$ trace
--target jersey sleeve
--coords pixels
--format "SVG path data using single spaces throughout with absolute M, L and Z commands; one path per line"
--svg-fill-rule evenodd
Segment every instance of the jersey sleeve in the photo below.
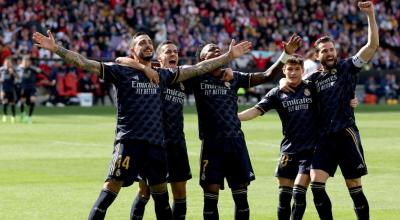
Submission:
M 251 87 L 251 81 L 252 73 L 234 72 L 234 80 L 237 81 L 237 88 L 247 88 Z
M 179 67 L 177 68 L 158 68 L 157 70 L 160 75 L 160 83 L 162 83 L 167 86 L 175 83 L 179 75 L 180 68 Z
M 277 101 L 276 97 L 278 94 L 278 88 L 274 88 L 268 92 L 259 103 L 256 104 L 255 107 L 256 108 L 262 112 L 262 115 L 268 111 L 272 109 L 276 109 L 277 105 Z
M 357 56 L 353 56 L 353 57 L 345 59 L 342 65 L 343 71 L 347 73 L 354 74 L 356 74 L 360 72 L 363 65 L 364 61 L 363 61 Z
M 120 71 L 118 71 L 118 65 L 117 65 L 113 63 L 103 63 L 102 61 L 101 66 L 101 71 L 100 78 L 104 80 L 112 83 L 115 85 L 118 83 L 120 76 L 118 75 L 122 72 Z

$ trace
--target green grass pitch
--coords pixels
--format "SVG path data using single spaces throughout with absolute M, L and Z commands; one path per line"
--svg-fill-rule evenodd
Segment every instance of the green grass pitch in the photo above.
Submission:
M 0 124 L 0 219 L 5 220 L 48 220 L 57 220 L 86 219 L 91 208 L 102 186 L 111 156 L 115 125 L 115 109 L 110 107 L 81 108 L 77 107 L 65 108 L 38 108 L 32 124 Z M 363 178 L 364 189 L 369 201 L 372 219 L 400 219 L 400 199 L 400 106 L 360 106 L 357 110 L 357 121 L 360 131 L 370 174 Z M 256 180 L 249 186 L 249 200 L 252 220 L 276 219 L 277 193 L 277 185 L 273 175 L 279 152 L 278 148 L 281 138 L 281 127 L 279 119 L 275 111 L 250 122 L 242 123 L 256 176 Z M 203 204 L 202 191 L 198 184 L 199 156 L 200 146 L 197 134 L 197 115 L 192 107 L 187 107 L 185 115 L 185 130 L 193 177 L 188 183 L 188 206 L 187 219 L 191 220 L 202 219 L 202 208 Z M 335 219 L 356 219 L 350 198 L 340 172 L 336 176 L 328 181 L 327 189 L 332 201 Z M 137 190 L 137 184 L 123 189 L 107 213 L 107 219 L 129 219 L 130 207 Z M 219 210 L 221 219 L 233 219 L 233 205 L 230 189 L 220 191 Z M 310 189 L 307 196 L 308 203 L 304 219 L 318 219 L 312 200 Z M 152 200 L 146 208 L 145 219 L 155 219 Z

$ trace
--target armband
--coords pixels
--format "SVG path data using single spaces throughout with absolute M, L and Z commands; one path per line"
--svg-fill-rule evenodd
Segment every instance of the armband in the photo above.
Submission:
M 352 61 L 354 65 L 355 66 L 359 68 L 360 68 L 367 63 L 366 61 L 362 60 L 363 59 L 356 55 L 352 57 Z
M 286 63 L 288 59 L 292 58 L 291 57 L 291 55 L 287 54 L 284 50 L 278 60 L 279 61 L 283 63 Z

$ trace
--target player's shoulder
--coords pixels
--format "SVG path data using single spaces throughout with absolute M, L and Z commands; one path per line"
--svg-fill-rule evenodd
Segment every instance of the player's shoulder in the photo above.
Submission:
M 279 89 L 279 86 L 275 86 L 277 87 L 274 87 L 270 90 L 269 90 L 267 94 L 272 95 L 276 95 L 282 93 L 283 93 L 283 91 Z
M 156 68 L 155 70 L 160 74 L 175 74 L 177 72 L 179 67 L 177 68 Z
M 139 70 L 126 65 L 120 64 L 113 62 L 103 62 L 102 64 L 106 70 L 111 70 L 112 72 L 119 73 L 136 72 L 142 72 Z

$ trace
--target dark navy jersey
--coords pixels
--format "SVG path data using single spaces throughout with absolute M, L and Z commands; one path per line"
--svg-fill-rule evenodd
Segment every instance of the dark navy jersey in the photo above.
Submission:
M 354 91 L 356 86 L 357 74 L 360 70 L 360 68 L 356 67 L 353 62 L 354 57 L 338 61 L 336 68 L 329 71 L 319 71 L 310 76 L 308 79 L 314 84 L 316 92 L 316 99 L 319 106 L 319 129 L 323 135 L 324 134 L 338 131 L 351 126 L 355 124 L 355 120 L 353 108 L 350 106 L 350 102 L 354 97 Z
M 165 135 L 165 141 L 169 143 L 182 143 L 184 140 L 184 127 L 183 108 L 185 96 L 185 88 L 183 83 L 175 83 L 175 84 L 167 86 L 163 91 L 162 97 L 163 101 L 163 123 Z
M 35 87 L 36 79 L 36 75 L 38 72 L 39 71 L 34 68 L 30 67 L 25 68 L 21 67 L 18 67 L 17 70 L 19 75 L 21 79 L 21 84 L 22 88 L 27 89 L 34 89 Z
M 313 98 L 315 92 L 314 92 L 309 84 L 303 82 L 295 89 L 295 93 L 286 93 L 282 91 L 277 87 L 269 91 L 266 95 L 255 107 L 262 112 L 262 114 L 272 109 L 276 109 L 279 115 L 282 125 L 283 139 L 281 143 L 281 153 L 293 154 L 312 149 L 316 147 L 318 133 L 317 126 L 317 111 L 316 104 Z
M 237 92 L 240 87 L 248 88 L 249 86 L 251 74 L 237 72 L 233 72 L 234 79 L 228 82 L 224 82 L 219 78 L 215 77 L 210 74 L 206 74 L 192 79 L 186 82 L 194 92 L 196 102 L 197 112 L 198 112 L 199 134 L 200 139 L 209 138 L 216 138 L 239 137 L 244 135 L 241 129 L 241 124 L 237 114 L 238 109 L 237 104 L 237 98 L 238 100 Z
M 13 92 L 14 90 L 15 77 L 4 67 L 0 67 L 0 78 L 2 82 L 2 90 L 5 92 Z
M 161 99 L 162 90 L 168 85 L 173 82 L 178 75 L 178 73 L 168 69 L 158 69 L 160 76 L 160 81 L 159 85 L 151 84 L 146 76 L 140 71 L 126 66 L 104 63 L 102 66 L 103 79 L 114 84 L 116 89 L 117 103 L 117 118 L 116 139 L 131 139 L 144 140 L 150 143 L 160 145 L 162 144 L 164 137 L 162 122 L 162 97 Z

